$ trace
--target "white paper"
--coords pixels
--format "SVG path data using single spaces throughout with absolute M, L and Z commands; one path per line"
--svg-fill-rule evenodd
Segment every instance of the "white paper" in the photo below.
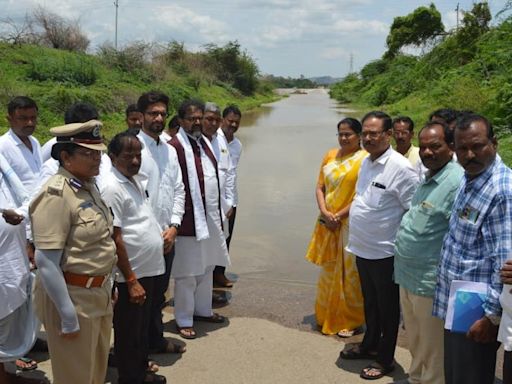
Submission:
M 457 280 L 453 280 L 451 283 L 449 295 L 447 311 L 445 320 L 445 324 L 444 328 L 451 331 L 453 323 L 455 300 L 457 291 L 461 289 L 465 291 L 487 294 L 488 287 L 488 283 Z

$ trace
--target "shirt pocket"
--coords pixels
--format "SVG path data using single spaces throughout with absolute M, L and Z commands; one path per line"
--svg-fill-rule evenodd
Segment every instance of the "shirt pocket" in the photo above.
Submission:
M 418 206 L 414 219 L 411 224 L 413 231 L 418 234 L 424 234 L 428 229 L 430 224 L 433 220 L 436 213 L 436 208 L 429 203 L 424 201 Z
M 108 228 L 108 223 L 103 215 L 95 205 L 90 206 L 92 207 L 83 208 L 79 208 L 78 212 L 77 235 L 80 236 L 92 237 L 93 236 L 99 239 L 104 236 L 105 232 L 109 233 Z
M 383 198 L 387 192 L 387 190 L 383 187 L 379 186 L 375 186 L 375 182 L 370 184 L 368 193 L 367 202 L 368 205 L 373 208 L 377 208 L 380 207 L 382 202 Z

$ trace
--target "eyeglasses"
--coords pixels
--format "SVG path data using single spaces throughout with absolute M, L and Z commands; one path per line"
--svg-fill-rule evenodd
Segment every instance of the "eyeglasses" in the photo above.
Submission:
M 342 138 L 349 138 L 355 135 L 355 133 L 351 132 L 340 132 L 336 133 L 336 136 Z
M 151 112 L 146 112 L 144 113 L 148 115 L 152 118 L 155 118 L 159 116 L 162 116 L 163 119 L 167 118 L 168 114 L 167 112 L 153 111 L 149 111 Z
M 89 157 L 94 158 L 101 157 L 103 151 L 97 150 L 90 150 L 92 149 L 87 150 L 83 150 L 79 149 L 81 150 L 76 150 L 75 153 L 85 157 Z
M 378 132 L 372 131 L 374 132 L 370 132 L 366 131 L 368 132 L 362 132 L 361 131 L 360 136 L 364 138 L 367 137 L 368 137 L 371 139 L 377 139 L 385 132 L 383 131 Z
M 204 118 L 201 116 L 187 116 L 189 117 L 184 117 L 183 120 L 185 120 L 189 122 L 193 122 L 200 121 Z

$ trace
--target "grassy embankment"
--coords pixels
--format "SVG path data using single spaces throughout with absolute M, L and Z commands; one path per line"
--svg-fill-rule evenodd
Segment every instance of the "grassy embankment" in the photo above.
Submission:
M 402 115 L 410 116 L 419 128 L 427 120 L 430 112 L 439 108 L 449 107 L 459 110 L 470 110 L 485 115 L 494 123 L 499 140 L 499 152 L 506 163 L 512 166 L 512 16 L 491 28 L 471 41 L 463 40 L 455 33 L 444 38 L 429 52 L 421 56 L 398 55 L 393 58 L 383 58 L 367 64 L 360 72 L 348 75 L 343 81 L 331 87 L 331 96 L 341 102 L 351 104 L 352 108 L 362 111 L 373 109 L 381 109 L 393 116 Z
M 35 136 L 43 143 L 49 138 L 48 129 L 53 126 L 62 125 L 64 111 L 71 104 L 78 101 L 89 102 L 98 108 L 105 127 L 104 134 L 108 139 L 125 128 L 124 111 L 127 105 L 135 102 L 141 93 L 151 90 L 161 90 L 171 97 L 170 113 L 174 113 L 181 102 L 188 98 L 195 98 L 205 101 L 214 101 L 222 108 L 229 104 L 236 104 L 244 111 L 256 108 L 260 105 L 277 99 L 270 86 L 262 85 L 250 96 L 245 96 L 231 85 L 210 79 L 202 80 L 192 71 L 182 70 L 180 74 L 161 63 L 159 67 L 154 63 L 131 72 L 108 64 L 100 56 L 83 54 L 29 45 L 14 46 L 0 43 L 0 102 L 6 114 L 6 105 L 11 97 L 18 95 L 26 95 L 32 97 L 39 105 L 39 121 Z M 7 121 L 3 117 L 0 122 L 0 135 L 7 131 Z

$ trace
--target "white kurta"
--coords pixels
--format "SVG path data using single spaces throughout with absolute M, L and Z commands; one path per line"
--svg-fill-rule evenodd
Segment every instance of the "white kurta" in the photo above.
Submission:
M 7 223 L 0 217 L 0 343 L 0 362 L 10 361 L 22 356 L 29 351 L 34 342 L 39 325 L 32 309 L 30 296 L 32 284 L 32 278 L 30 274 L 28 258 L 26 251 L 25 225 L 21 224 L 14 226 Z M 0 171 L 0 209 L 11 209 L 16 207 L 13 192 Z
M 206 240 L 197 241 L 195 236 L 178 236 L 175 246 L 175 255 L 171 272 L 171 276 L 175 278 L 193 276 L 199 276 L 205 274 L 208 268 L 216 265 L 223 266 L 227 266 L 230 264 L 228 252 L 225 239 L 221 225 L 221 219 L 218 207 L 219 201 L 218 181 L 215 168 L 211 161 L 205 153 L 201 146 L 201 160 L 204 177 L 205 199 L 205 206 L 209 236 Z

